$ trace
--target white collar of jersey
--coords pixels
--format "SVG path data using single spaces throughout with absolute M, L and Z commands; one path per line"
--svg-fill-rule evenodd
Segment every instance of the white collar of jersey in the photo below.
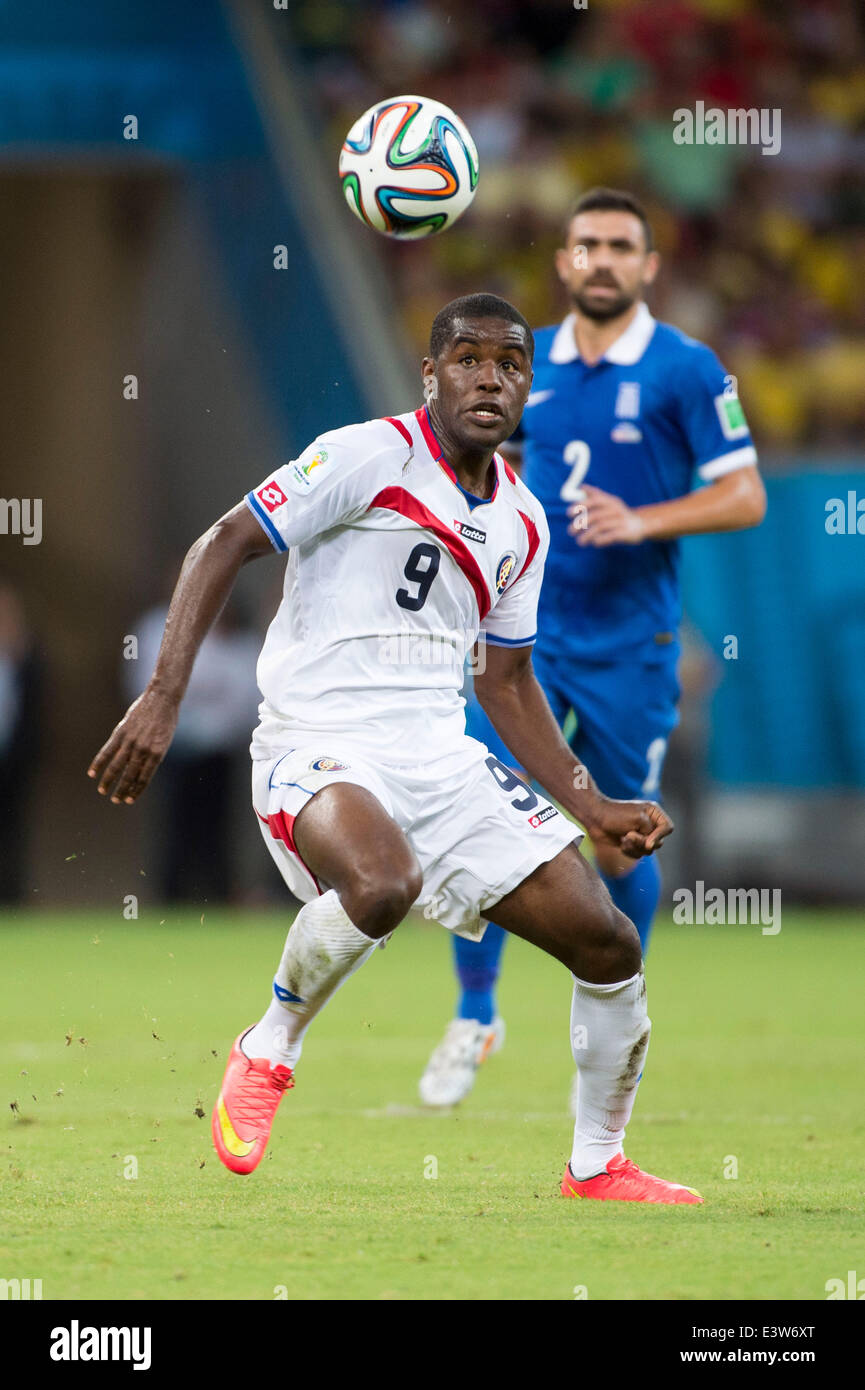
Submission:
M 601 359 L 617 365 L 633 365 L 641 359 L 652 337 L 656 322 L 645 303 L 641 301 L 630 324 L 606 351 Z M 549 352 L 549 361 L 557 365 L 569 363 L 580 358 L 574 334 L 576 314 L 572 312 L 564 320 L 557 331 Z

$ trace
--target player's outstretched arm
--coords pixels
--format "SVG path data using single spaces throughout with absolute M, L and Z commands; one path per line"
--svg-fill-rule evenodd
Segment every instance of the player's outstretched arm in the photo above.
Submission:
M 757 467 L 753 465 L 740 468 L 695 491 L 668 501 L 631 508 L 620 498 L 588 484 L 583 485 L 584 500 L 569 507 L 569 531 L 581 546 L 602 547 L 613 544 L 638 544 L 647 540 L 667 540 L 689 535 L 746 529 L 760 524 L 766 512 L 766 492 Z
M 184 561 L 167 616 L 165 630 L 153 675 L 143 693 L 136 699 L 91 763 L 87 776 L 97 779 L 98 791 L 116 803 L 132 804 L 145 789 L 169 747 L 198 648 L 226 603 L 242 565 L 259 556 L 274 553 L 270 542 L 244 502 L 222 517 L 192 545 Z
M 634 859 L 652 853 L 673 830 L 672 821 L 656 803 L 648 801 L 614 801 L 602 795 L 584 765 L 575 758 L 560 730 L 531 666 L 531 647 L 512 649 L 487 644 L 485 671 L 475 677 L 475 690 L 479 701 L 515 759 L 548 793 L 586 829 L 596 847 L 609 846 Z

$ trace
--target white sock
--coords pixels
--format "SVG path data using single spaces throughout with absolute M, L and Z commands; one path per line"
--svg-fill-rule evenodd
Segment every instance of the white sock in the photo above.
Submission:
M 242 1050 L 250 1058 L 266 1057 L 272 1066 L 279 1064 L 294 1068 L 300 1056 L 304 1034 L 312 1019 L 346 979 L 367 960 L 379 943 L 356 928 L 345 912 L 335 891 L 331 890 L 306 904 L 298 914 L 289 932 L 274 982 L 272 1001 L 263 1017 L 243 1039 Z
M 594 984 L 575 978 L 571 1018 L 572 1049 L 579 1076 L 571 1170 L 578 1181 L 603 1173 L 609 1160 L 622 1152 L 625 1129 L 631 1114 L 649 1043 L 651 1024 L 647 1014 L 645 980 L 642 972 L 627 980 L 611 984 Z

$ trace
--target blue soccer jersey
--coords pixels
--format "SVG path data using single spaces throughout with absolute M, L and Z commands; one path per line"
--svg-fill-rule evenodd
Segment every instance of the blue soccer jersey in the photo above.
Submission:
M 523 479 L 547 512 L 551 540 L 538 616 L 538 647 L 550 654 L 592 661 L 622 660 L 633 655 L 644 661 L 674 641 L 681 615 L 678 575 L 679 545 L 675 540 L 603 547 L 579 546 L 568 532 L 568 512 L 584 481 L 619 497 L 631 507 L 659 503 L 683 496 L 700 481 L 709 482 L 737 468 L 755 464 L 757 457 L 732 379 L 710 348 L 653 317 L 643 303 L 629 326 L 593 367 L 581 361 L 574 337 L 574 316 L 536 333 L 535 377 L 518 436 L 524 444 Z

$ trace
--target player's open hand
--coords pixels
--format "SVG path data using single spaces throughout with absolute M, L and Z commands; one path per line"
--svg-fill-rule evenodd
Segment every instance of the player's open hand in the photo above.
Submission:
M 617 849 L 629 858 L 638 859 L 654 852 L 674 828 L 671 819 L 658 804 L 650 801 L 619 801 L 601 797 L 586 828 L 596 848 L 607 847 Z
M 146 788 L 169 746 L 174 733 L 178 715 L 178 702 L 148 687 L 130 707 L 107 741 L 99 751 L 88 769 L 88 776 L 98 780 L 98 790 L 101 795 L 109 795 L 114 804 L 132 804 Z
M 638 544 L 644 540 L 646 535 L 645 525 L 638 511 L 627 506 L 622 499 L 589 484 L 582 484 L 583 500 L 573 503 L 568 509 L 568 514 L 571 519 L 568 530 L 580 546 L 602 547 L 614 544 Z

